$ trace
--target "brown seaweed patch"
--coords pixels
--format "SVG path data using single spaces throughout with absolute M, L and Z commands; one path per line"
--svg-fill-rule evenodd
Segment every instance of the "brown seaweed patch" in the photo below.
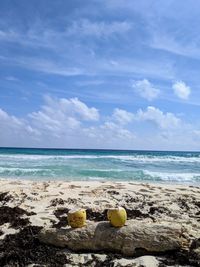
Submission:
M 101 212 L 97 211 L 93 211 L 92 209 L 87 209 L 87 218 L 88 220 L 97 222 L 102 221 L 106 221 L 107 219 L 107 210 L 105 210 Z
M 65 203 L 65 201 L 61 198 L 54 198 L 56 199 L 52 199 L 50 205 L 51 206 L 64 205 Z
M 13 195 L 12 197 L 9 193 L 8 195 L 8 192 L 2 192 L 4 193 L 0 193 L 0 201 L 3 205 L 8 202 L 12 200 L 13 200 Z
M 68 224 L 67 215 L 69 211 L 69 209 L 67 208 L 60 208 L 56 210 L 55 209 L 54 214 L 58 220 L 57 224 L 56 222 L 53 222 L 53 223 L 52 227 L 57 228 L 66 227 Z
M 21 216 L 25 215 L 30 216 L 36 214 L 33 212 L 28 212 L 18 207 L 16 207 L 12 208 L 7 206 L 4 206 L 0 207 L 0 225 L 2 225 L 6 223 L 10 223 L 11 227 L 15 228 L 16 229 L 23 227 L 29 224 L 30 223 L 28 218 L 21 218 Z
M 64 265 L 67 261 L 66 257 L 64 253 L 60 252 L 60 249 L 47 245 L 40 243 L 37 237 L 41 227 L 32 226 L 28 226 L 15 235 L 7 235 L 5 239 L 0 243 L 0 266 L 26 266 L 33 263 L 41 265 L 50 266 L 60 267 Z

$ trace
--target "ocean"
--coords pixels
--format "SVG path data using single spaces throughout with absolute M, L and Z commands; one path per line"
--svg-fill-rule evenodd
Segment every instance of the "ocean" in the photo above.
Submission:
M 117 181 L 159 182 L 164 183 L 200 184 L 200 152 L 180 152 L 146 151 L 109 150 L 63 149 L 47 149 L 13 148 L 0 148 L 0 178 L 28 179 L 31 180 L 92 180 Z

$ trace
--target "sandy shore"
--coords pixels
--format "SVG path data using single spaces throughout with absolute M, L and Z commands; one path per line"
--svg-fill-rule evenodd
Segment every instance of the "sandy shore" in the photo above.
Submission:
M 4 243 L 9 234 L 16 235 L 24 228 L 28 226 L 43 227 L 54 227 L 59 228 L 67 226 L 67 214 L 68 210 L 76 207 L 86 208 L 88 211 L 88 220 L 100 221 L 106 219 L 105 210 L 118 205 L 125 207 L 127 209 L 128 219 L 133 219 L 146 222 L 161 222 L 180 223 L 188 230 L 192 239 L 196 239 L 200 238 L 200 187 L 196 186 L 170 185 L 165 185 L 129 182 L 66 182 L 61 181 L 37 182 L 22 180 L 8 180 L 0 179 L 0 202 L 1 214 L 0 223 L 0 241 Z M 199 266 L 197 265 L 187 265 L 190 266 Z M 15 265 L 6 265 L 10 267 Z

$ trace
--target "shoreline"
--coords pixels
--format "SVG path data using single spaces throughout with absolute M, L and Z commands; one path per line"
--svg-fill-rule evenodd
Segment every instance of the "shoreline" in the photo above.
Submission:
M 44 178 L 44 179 L 39 177 L 35 179 L 24 178 L 20 177 L 19 178 L 9 177 L 3 178 L 5 177 L 0 177 L 0 183 L 3 182 L 7 181 L 18 182 L 22 182 L 26 183 L 27 182 L 32 183 L 36 182 L 37 183 L 46 183 L 44 182 L 53 183 L 109 183 L 113 183 L 136 184 L 147 184 L 161 186 L 169 186 L 173 187 L 174 186 L 193 187 L 200 188 L 200 182 L 195 182 L 197 183 L 191 182 L 185 182 L 171 181 L 173 182 L 168 181 L 164 181 L 144 180 L 140 180 L 142 181 L 134 180 L 106 180 L 106 178 L 101 179 L 97 178 L 93 179 L 80 179 L 75 180 L 71 179 L 67 180 L 67 176 L 60 179 L 48 179 Z

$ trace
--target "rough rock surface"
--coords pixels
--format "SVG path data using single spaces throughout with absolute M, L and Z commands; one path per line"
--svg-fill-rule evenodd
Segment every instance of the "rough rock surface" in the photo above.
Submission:
M 158 267 L 159 265 L 159 261 L 153 256 L 145 256 L 139 257 L 135 259 L 128 259 L 124 258 L 118 259 L 112 258 L 108 256 L 101 254 L 70 254 L 70 256 L 67 256 L 69 263 L 65 264 L 65 267 L 69 267 L 73 266 L 73 267 L 77 266 L 77 267 L 81 266 L 100 267 L 100 266 L 107 267 L 105 266 L 114 267 L 142 267 Z
M 144 251 L 153 253 L 154 252 L 164 252 L 174 250 L 178 250 L 190 244 L 185 236 L 184 230 L 180 225 L 165 223 L 145 223 L 134 220 L 129 220 L 127 225 L 121 228 L 114 228 L 107 222 L 98 222 L 100 223 L 89 222 L 86 227 L 75 229 L 67 228 L 59 229 L 51 228 L 42 230 L 39 236 L 40 241 L 59 247 L 65 247 L 74 251 L 111 251 L 123 254 L 123 255 L 130 256 L 137 255 Z
M 142 267 L 140 266 L 147 267 L 157 267 L 159 266 L 159 262 L 158 261 L 155 257 L 151 256 L 143 256 L 135 259 L 125 259 L 115 260 L 113 266 L 116 267 L 132 267 L 130 266 L 138 267 Z

